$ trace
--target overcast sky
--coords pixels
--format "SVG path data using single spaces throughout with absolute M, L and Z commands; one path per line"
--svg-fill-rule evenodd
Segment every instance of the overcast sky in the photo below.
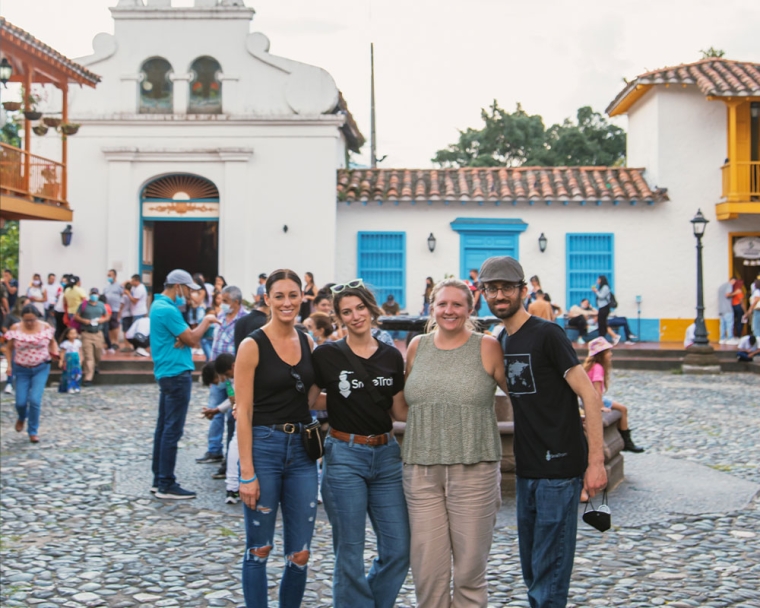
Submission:
M 250 28 L 270 37 L 272 53 L 323 67 L 333 75 L 363 133 L 369 137 L 369 42 L 375 41 L 378 156 L 387 155 L 383 167 L 429 167 L 435 151 L 456 140 L 458 129 L 479 125 L 479 110 L 495 99 L 510 111 L 520 101 L 527 112 L 541 114 L 547 126 L 574 114 L 578 106 L 589 105 L 602 112 L 623 86 L 622 77 L 631 78 L 649 69 L 699 60 L 699 50 L 712 46 L 725 50 L 729 58 L 760 62 L 760 0 L 541 0 L 283 0 L 245 0 L 257 11 Z M 114 32 L 109 10 L 117 0 L 0 0 L 0 14 L 71 58 L 92 53 L 91 40 L 98 32 Z M 174 5 L 192 5 L 192 0 L 173 0 Z M 368 161 L 368 143 L 358 161 Z

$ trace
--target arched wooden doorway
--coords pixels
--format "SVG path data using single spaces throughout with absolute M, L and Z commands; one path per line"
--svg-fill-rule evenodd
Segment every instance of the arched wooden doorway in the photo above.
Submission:
M 140 273 L 145 284 L 155 292 L 161 292 L 167 273 L 176 268 L 180 268 L 192 273 L 201 272 L 208 282 L 212 282 L 218 271 L 218 245 L 219 193 L 213 182 L 197 175 L 187 174 L 174 174 L 160 177 L 148 183 L 142 190 L 140 204 L 141 218 Z

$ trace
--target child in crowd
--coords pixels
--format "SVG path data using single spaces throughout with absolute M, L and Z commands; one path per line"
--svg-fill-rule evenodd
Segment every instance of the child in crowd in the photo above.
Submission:
M 225 401 L 213 408 L 202 408 L 202 415 L 211 420 L 218 414 L 233 409 L 233 417 L 235 413 L 234 406 L 235 402 L 234 387 L 234 366 L 235 360 L 233 354 L 223 353 L 217 357 L 215 361 L 206 363 L 202 370 L 202 381 L 205 386 L 224 382 L 228 397 Z M 227 449 L 226 466 L 226 504 L 237 504 L 239 500 L 239 456 L 237 434 L 233 432 Z
M 625 406 L 604 395 L 609 385 L 612 362 L 612 345 L 603 336 L 589 342 L 589 354 L 585 361 L 583 366 L 594 386 L 602 397 L 603 405 L 603 411 L 617 410 L 622 414 L 618 429 L 624 441 L 624 451 L 639 453 L 645 450 L 636 446 L 631 439 L 628 424 L 628 410 Z
M 72 394 L 80 392 L 82 374 L 80 353 L 82 347 L 82 343 L 79 339 L 78 331 L 74 328 L 70 328 L 64 333 L 64 338 L 59 347 L 60 354 L 59 365 L 62 371 L 58 392 Z

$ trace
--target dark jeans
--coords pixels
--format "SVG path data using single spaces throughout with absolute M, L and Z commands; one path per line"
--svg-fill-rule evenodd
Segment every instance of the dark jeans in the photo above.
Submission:
M 62 337 L 65 332 L 68 328 L 64 323 L 65 313 L 54 311 L 55 319 L 55 340 L 60 343 Z
M 583 483 L 581 477 L 565 479 L 533 479 L 516 477 L 518 539 L 521 565 L 524 580 L 528 590 L 528 597 L 531 608 L 562 608 L 566 606 L 575 552 L 579 500 Z
M 742 334 L 743 324 L 742 319 L 744 312 L 741 304 L 733 305 L 734 322 L 733 327 L 734 337 L 739 338 Z
M 403 489 L 400 447 L 394 438 L 386 445 L 374 447 L 341 441 L 328 436 L 325 442 L 324 473 L 322 488 L 324 503 L 332 528 L 335 558 L 333 584 L 333 605 L 337 608 L 392 608 L 408 571 L 410 536 L 408 512 Z M 365 572 L 364 560 L 366 520 L 368 514 L 377 540 L 377 547 L 370 550 L 377 554 L 367 575 Z
M 154 438 L 152 469 L 153 473 L 153 485 L 161 490 L 167 490 L 177 482 L 174 473 L 176 462 L 178 442 L 182 436 L 191 394 L 192 381 L 191 372 L 187 371 L 175 376 L 158 379 L 160 389 L 159 409 Z
M 634 335 L 631 331 L 626 317 L 613 316 L 609 318 L 607 323 L 610 328 L 623 328 L 625 332 L 625 339 L 630 339 Z
M 307 564 L 299 565 L 291 559 L 298 552 L 309 551 L 317 512 L 317 464 L 306 455 L 301 436 L 298 432 L 290 434 L 264 426 L 253 426 L 253 460 L 260 487 L 260 498 L 254 511 L 244 504 L 244 518 L 246 530 L 246 549 L 242 569 L 242 584 L 247 608 L 264 608 L 268 607 L 267 557 L 261 557 L 254 551 L 267 547 L 271 550 L 274 544 L 275 525 L 278 508 L 282 509 L 282 537 L 286 562 L 279 589 L 279 608 L 297 608 L 301 606 L 307 578 Z
M 608 324 L 607 320 L 610 313 L 610 306 L 606 305 L 598 309 L 598 336 L 606 338 L 607 332 Z
M 585 337 L 588 332 L 588 322 L 585 316 L 579 314 L 579 316 L 568 319 L 567 325 L 571 328 L 577 329 L 580 337 Z

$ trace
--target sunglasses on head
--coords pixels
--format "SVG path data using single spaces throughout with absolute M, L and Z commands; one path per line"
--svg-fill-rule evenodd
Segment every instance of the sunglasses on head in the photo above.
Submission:
M 305 386 L 300 375 L 296 372 L 294 368 L 291 367 L 290 374 L 296 381 L 295 387 L 297 391 L 301 393 L 305 393 Z
M 333 294 L 337 294 L 347 289 L 351 288 L 353 289 L 366 287 L 365 286 L 362 278 L 358 278 L 351 281 L 349 281 L 343 284 L 336 284 L 330 288 Z

